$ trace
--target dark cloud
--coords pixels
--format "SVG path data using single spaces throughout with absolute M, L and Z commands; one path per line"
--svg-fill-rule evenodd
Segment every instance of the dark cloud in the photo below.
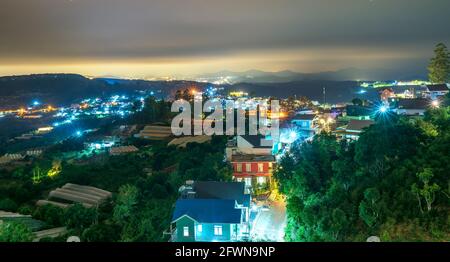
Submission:
M 32 61 L 68 63 L 84 61 L 108 60 L 117 61 L 141 60 L 146 61 L 176 59 L 184 60 L 213 57 L 228 57 L 248 54 L 264 56 L 272 52 L 266 62 L 281 60 L 273 58 L 279 52 L 297 53 L 309 61 L 324 61 L 323 69 L 327 69 L 326 59 L 314 54 L 329 53 L 335 54 L 330 58 L 339 67 L 351 66 L 355 59 L 347 60 L 345 55 L 352 50 L 366 60 L 359 63 L 369 66 L 376 62 L 377 66 L 383 61 L 391 63 L 410 61 L 425 61 L 436 42 L 450 42 L 449 23 L 450 0 L 440 0 L 276 0 L 270 1 L 258 0 L 42 0 L 2 0 L 0 11 L 0 60 L 0 64 L 26 63 Z M 303 67 L 293 59 L 284 63 L 294 69 Z M 367 52 L 371 54 L 371 58 L 366 57 Z

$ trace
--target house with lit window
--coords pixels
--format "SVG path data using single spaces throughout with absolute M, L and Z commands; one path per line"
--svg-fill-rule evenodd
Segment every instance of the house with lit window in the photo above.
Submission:
M 426 98 L 430 98 L 432 100 L 436 100 L 443 96 L 447 95 L 450 91 L 450 90 L 447 85 L 448 84 L 435 84 L 433 85 L 428 85 L 426 86 L 427 90 L 424 93 Z
M 425 111 L 431 106 L 432 102 L 432 100 L 425 98 L 417 98 L 413 99 L 401 99 L 397 101 L 396 107 L 394 110 L 398 115 L 415 116 L 420 116 L 424 115 Z
M 245 188 L 244 183 L 240 182 L 192 181 L 187 181 L 185 185 L 180 188 L 181 196 L 176 203 L 172 218 L 171 227 L 171 241 L 176 242 L 234 242 L 243 241 L 249 238 L 250 228 L 250 224 L 249 220 L 251 196 L 245 193 Z
M 245 182 L 246 188 L 254 188 L 258 186 L 270 185 L 272 179 L 273 169 L 276 162 L 275 156 L 271 155 L 248 155 L 238 154 L 232 156 L 231 163 L 233 167 L 233 177 L 236 181 L 241 182 Z
M 370 120 L 359 120 L 353 119 L 349 121 L 347 125 L 340 127 L 339 127 L 333 132 L 339 139 L 354 140 L 358 140 L 361 133 L 367 128 L 373 124 L 374 124 L 374 121 Z
M 304 140 L 314 136 L 315 134 L 318 130 L 318 116 L 314 114 L 298 114 L 291 119 L 291 123 L 295 128 L 297 131 L 297 135 L 299 139 Z

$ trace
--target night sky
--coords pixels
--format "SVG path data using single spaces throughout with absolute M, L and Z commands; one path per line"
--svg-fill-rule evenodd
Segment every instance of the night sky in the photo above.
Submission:
M 226 70 L 242 71 L 252 69 L 275 71 L 288 69 L 303 72 L 316 72 L 354 67 L 373 70 L 388 69 L 420 73 L 424 71 L 436 43 L 443 42 L 450 46 L 450 0 L 442 0 L 263 0 L 32 0 L 0 0 L 0 75 L 52 72 L 70 72 L 93 76 L 109 75 L 126 77 L 183 76 Z

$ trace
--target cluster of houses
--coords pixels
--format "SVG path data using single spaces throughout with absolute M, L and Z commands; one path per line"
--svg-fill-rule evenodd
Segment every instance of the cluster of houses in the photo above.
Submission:
M 269 195 L 272 187 L 272 176 L 276 161 L 273 152 L 273 141 L 260 135 L 254 136 L 244 135 L 235 137 L 228 141 L 225 154 L 233 169 L 233 182 L 203 181 L 188 181 L 180 189 L 180 197 L 176 203 L 170 230 L 171 241 L 180 242 L 192 242 L 196 241 L 209 242 L 233 242 L 246 241 L 250 239 L 252 224 L 252 212 L 256 212 L 253 208 L 252 197 L 261 194 Z M 199 137 L 202 143 L 204 138 Z M 185 143 L 174 143 L 183 145 Z
M 393 109 L 394 112 L 400 115 L 412 116 L 423 115 L 426 110 L 431 107 L 438 107 L 442 101 L 444 97 L 450 92 L 450 90 L 447 84 L 435 84 L 433 85 L 427 85 L 416 89 L 412 89 L 407 93 L 410 95 L 403 95 L 397 91 L 391 88 L 386 88 L 381 91 L 380 94 L 381 101 L 387 106 Z M 408 91 L 407 89 L 403 94 Z

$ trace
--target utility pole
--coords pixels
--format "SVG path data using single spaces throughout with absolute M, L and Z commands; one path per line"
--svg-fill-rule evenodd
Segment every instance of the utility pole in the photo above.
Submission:
M 326 89 L 327 88 L 323 87 L 323 102 L 324 106 L 326 102 Z

